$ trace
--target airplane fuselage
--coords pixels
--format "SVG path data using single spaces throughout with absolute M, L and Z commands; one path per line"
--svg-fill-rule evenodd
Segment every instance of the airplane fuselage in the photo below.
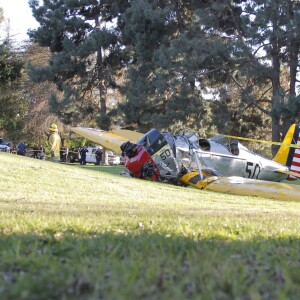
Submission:
M 278 163 L 253 152 L 248 149 L 241 144 L 237 142 L 238 151 L 235 155 L 230 152 L 229 148 L 222 144 L 211 140 L 206 140 L 210 146 L 209 150 L 199 150 L 198 153 L 202 166 L 210 167 L 218 171 L 223 176 L 239 176 L 244 178 L 248 178 L 272 181 L 279 181 L 287 179 L 288 175 L 277 172 L 280 170 L 283 171 L 288 171 L 288 168 Z

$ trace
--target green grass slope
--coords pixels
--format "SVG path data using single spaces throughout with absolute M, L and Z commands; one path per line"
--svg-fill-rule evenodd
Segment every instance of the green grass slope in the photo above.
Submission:
M 8 154 L 0 152 L 0 299 L 187 299 L 297 299 L 300 293 L 300 202 L 284 202 L 252 197 L 240 197 L 122 177 L 113 173 L 118 173 L 119 169 L 114 168 L 56 164 Z

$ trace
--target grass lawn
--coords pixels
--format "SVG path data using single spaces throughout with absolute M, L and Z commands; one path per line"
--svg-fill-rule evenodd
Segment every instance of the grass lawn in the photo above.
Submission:
M 57 164 L 4 153 L 0 154 L 0 299 L 96 299 L 282 299 L 299 299 L 300 292 L 300 202 L 284 202 L 254 197 L 236 196 L 138 180 L 117 175 L 123 167 L 87 166 Z

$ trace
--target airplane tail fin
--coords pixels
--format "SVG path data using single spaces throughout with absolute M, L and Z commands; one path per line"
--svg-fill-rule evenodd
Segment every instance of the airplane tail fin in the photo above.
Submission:
M 289 129 L 283 141 L 283 142 L 273 160 L 284 165 L 289 166 L 290 170 L 296 173 L 300 173 L 300 148 L 294 147 L 291 147 L 291 145 L 297 145 L 300 147 L 300 128 L 297 124 L 293 124 Z

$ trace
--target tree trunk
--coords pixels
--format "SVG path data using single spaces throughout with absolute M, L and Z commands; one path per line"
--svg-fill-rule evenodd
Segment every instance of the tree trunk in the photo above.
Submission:
M 296 79 L 297 73 L 298 61 L 299 45 L 297 41 L 293 40 L 292 39 L 290 46 L 290 57 L 289 68 L 290 78 L 289 93 L 286 97 L 295 97 L 296 95 L 296 89 L 297 77 Z M 289 128 L 295 121 L 293 117 L 291 118 L 283 118 L 282 121 L 282 131 L 283 135 L 285 135 Z
M 102 48 L 100 47 L 97 52 L 97 75 L 99 95 L 99 112 L 103 114 L 107 113 L 106 99 L 107 93 L 107 89 L 104 77 L 104 72 L 103 59 Z M 100 28 L 99 16 L 95 17 L 96 28 Z
M 280 83 L 280 65 L 279 52 L 280 50 L 278 44 L 278 39 L 277 35 L 278 31 L 278 20 L 275 14 L 273 21 L 273 33 L 271 38 L 272 50 L 272 60 L 273 70 L 272 75 L 273 73 L 272 80 L 272 141 L 276 141 L 276 142 L 280 140 L 280 116 L 274 109 L 281 103 L 282 99 Z M 272 152 L 273 156 L 278 152 L 278 146 L 274 145 L 272 147 Z
M 289 89 L 289 93 L 288 97 L 290 98 L 296 96 L 296 90 L 298 61 L 299 47 L 299 42 L 295 39 L 291 39 L 290 42 L 289 48 L 290 55 L 289 68 L 290 82 Z M 293 1 L 287 1 L 288 8 L 287 13 L 288 11 L 288 18 L 290 22 L 287 27 L 288 31 L 293 32 L 291 31 L 296 31 L 293 24 L 295 20 L 293 4 Z M 294 117 L 290 118 L 284 118 L 282 121 L 282 130 L 284 136 L 287 132 L 289 128 L 295 121 Z

